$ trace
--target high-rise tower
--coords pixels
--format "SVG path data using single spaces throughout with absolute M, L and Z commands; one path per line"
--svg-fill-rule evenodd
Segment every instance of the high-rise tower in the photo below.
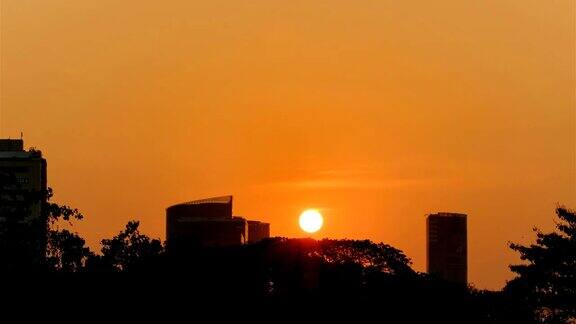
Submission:
M 455 213 L 438 213 L 427 216 L 427 272 L 449 281 L 467 284 L 467 215 Z

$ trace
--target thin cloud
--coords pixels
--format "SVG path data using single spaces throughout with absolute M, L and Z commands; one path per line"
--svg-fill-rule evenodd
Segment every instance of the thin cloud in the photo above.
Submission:
M 443 185 L 456 182 L 456 179 L 377 179 L 355 178 L 347 178 L 313 179 L 302 179 L 267 183 L 259 185 L 259 187 L 294 189 L 377 189 L 390 188 L 411 187 L 437 185 Z

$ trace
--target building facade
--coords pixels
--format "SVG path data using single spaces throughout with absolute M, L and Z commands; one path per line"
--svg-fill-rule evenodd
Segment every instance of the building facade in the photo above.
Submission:
M 438 277 L 448 281 L 467 284 L 467 215 L 456 213 L 439 213 L 427 215 L 427 272 Z
M 25 151 L 23 140 L 0 139 L 0 251 L 7 262 L 13 265 L 26 264 L 26 266 L 42 264 L 45 259 L 47 220 L 42 209 L 46 202 L 47 182 L 47 164 L 41 152 L 33 149 Z
M 269 224 L 260 222 L 256 225 L 251 226 L 249 221 L 241 217 L 235 217 L 232 212 L 233 202 L 233 196 L 224 196 L 187 202 L 169 207 L 166 211 L 166 235 L 167 249 L 173 251 L 200 246 L 234 246 L 256 241 L 269 236 Z M 250 239 L 251 228 L 254 236 Z
M 270 224 L 258 221 L 248 221 L 248 244 L 256 243 L 266 238 L 270 238 Z

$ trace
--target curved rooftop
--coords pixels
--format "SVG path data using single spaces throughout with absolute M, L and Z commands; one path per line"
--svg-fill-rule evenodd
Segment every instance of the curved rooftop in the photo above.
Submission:
M 220 197 L 216 197 L 191 201 L 174 205 L 167 208 L 166 211 L 167 219 L 173 221 L 181 221 L 193 219 L 198 220 L 204 219 L 207 220 L 220 220 L 224 219 L 231 220 L 233 215 L 232 206 L 232 196 L 222 196 Z
M 201 205 L 204 204 L 231 204 L 233 199 L 233 195 L 227 195 L 229 196 L 224 196 L 208 198 L 197 200 L 182 203 L 174 205 L 168 208 L 182 206 Z
M 462 213 L 444 212 L 438 212 L 440 213 L 430 214 L 429 213 L 428 217 L 457 217 L 466 218 L 467 216 L 467 215 Z

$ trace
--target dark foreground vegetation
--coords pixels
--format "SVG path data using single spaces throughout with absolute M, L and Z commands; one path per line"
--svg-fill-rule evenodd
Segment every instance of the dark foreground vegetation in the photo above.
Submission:
M 234 316 L 249 321 L 263 321 L 270 318 L 263 315 L 273 313 L 274 318 L 291 319 L 305 312 L 324 320 L 360 319 L 388 323 L 572 323 L 576 315 L 576 213 L 560 206 L 557 210 L 557 231 L 550 233 L 537 232 L 536 242 L 528 246 L 510 244 L 525 262 L 510 268 L 518 275 L 501 291 L 476 290 L 472 287 L 443 281 L 412 269 L 410 259 L 399 250 L 391 246 L 366 240 L 326 240 L 271 238 L 252 245 L 214 248 L 191 247 L 177 251 L 166 250 L 162 242 L 140 233 L 138 221 L 129 222 L 115 237 L 103 240 L 100 253 L 91 252 L 79 234 L 58 227 L 61 222 L 79 221 L 83 217 L 77 210 L 47 202 L 45 208 L 48 226 L 43 232 L 37 229 L 34 233 L 46 233 L 46 256 L 39 261 L 32 257 L 35 244 L 42 244 L 42 240 L 31 239 L 25 223 L 7 220 L 0 233 L 0 269 L 3 280 L 2 295 L 13 303 L 24 300 L 28 303 L 38 302 L 51 308 L 77 310 L 98 305 L 99 309 L 135 310 L 166 309 L 166 315 L 215 309 L 211 316 Z M 0 217 L 10 220 L 18 220 L 27 211 L 0 207 Z

